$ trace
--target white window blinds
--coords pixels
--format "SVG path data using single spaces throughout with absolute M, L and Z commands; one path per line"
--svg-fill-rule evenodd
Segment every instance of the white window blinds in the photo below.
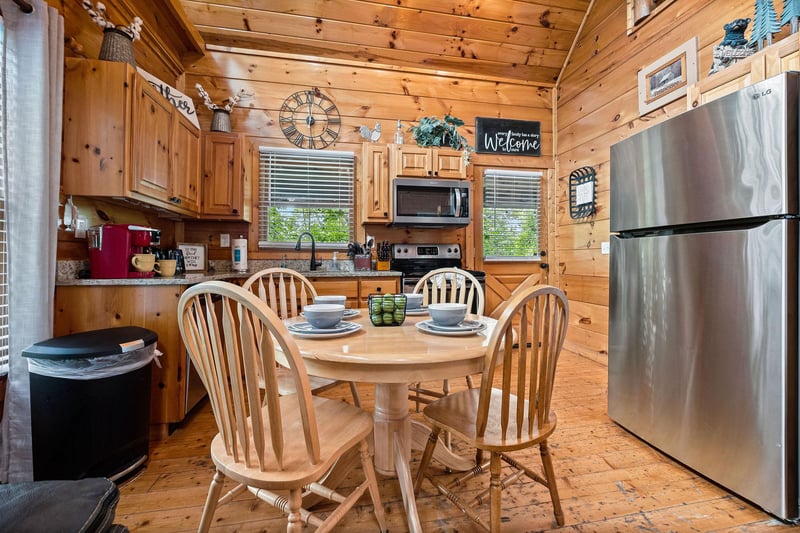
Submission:
M 541 172 L 488 169 L 483 173 L 483 259 L 539 259 Z
M 260 147 L 259 192 L 259 247 L 294 244 L 299 234 L 307 230 L 313 234 L 318 245 L 342 245 L 352 240 L 354 219 L 354 176 L 355 154 L 351 152 Z

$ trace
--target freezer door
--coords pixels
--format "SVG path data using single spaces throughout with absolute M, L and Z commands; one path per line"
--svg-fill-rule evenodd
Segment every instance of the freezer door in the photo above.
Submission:
M 610 418 L 671 456 L 781 518 L 798 518 L 797 329 L 797 221 L 775 220 L 757 227 L 732 231 L 623 239 L 611 237 L 608 408 Z
M 797 184 L 798 148 L 797 138 L 798 98 L 798 73 L 784 73 L 662 122 L 611 147 L 611 175 L 610 230 L 616 232 L 698 223 L 711 223 L 733 219 L 798 213 Z

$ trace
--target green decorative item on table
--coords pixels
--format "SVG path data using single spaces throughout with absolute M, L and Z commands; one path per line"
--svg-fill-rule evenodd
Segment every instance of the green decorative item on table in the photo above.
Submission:
M 388 293 L 386 294 L 371 294 L 368 298 L 368 307 L 371 321 L 374 326 L 399 326 L 405 321 L 406 299 L 405 295 Z

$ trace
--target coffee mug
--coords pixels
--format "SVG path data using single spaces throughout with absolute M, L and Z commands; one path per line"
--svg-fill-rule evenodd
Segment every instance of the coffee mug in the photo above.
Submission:
M 135 254 L 131 259 L 131 263 L 135 270 L 141 272 L 150 272 L 154 270 L 155 262 L 155 258 L 154 254 Z
M 157 261 L 155 265 L 155 271 L 158 272 L 161 277 L 171 277 L 175 275 L 176 271 L 177 261 L 174 259 L 162 259 Z

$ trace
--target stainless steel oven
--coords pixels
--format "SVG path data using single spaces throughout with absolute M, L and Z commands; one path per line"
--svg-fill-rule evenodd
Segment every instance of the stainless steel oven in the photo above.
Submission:
M 392 244 L 392 251 L 391 266 L 392 270 L 403 272 L 401 287 L 403 292 L 413 292 L 415 286 L 423 276 L 432 270 L 449 267 L 462 268 L 462 251 L 459 243 L 452 244 Z M 465 270 L 476 278 L 481 285 L 481 289 L 485 292 L 485 273 L 481 271 Z M 471 312 L 477 312 L 474 308 Z

